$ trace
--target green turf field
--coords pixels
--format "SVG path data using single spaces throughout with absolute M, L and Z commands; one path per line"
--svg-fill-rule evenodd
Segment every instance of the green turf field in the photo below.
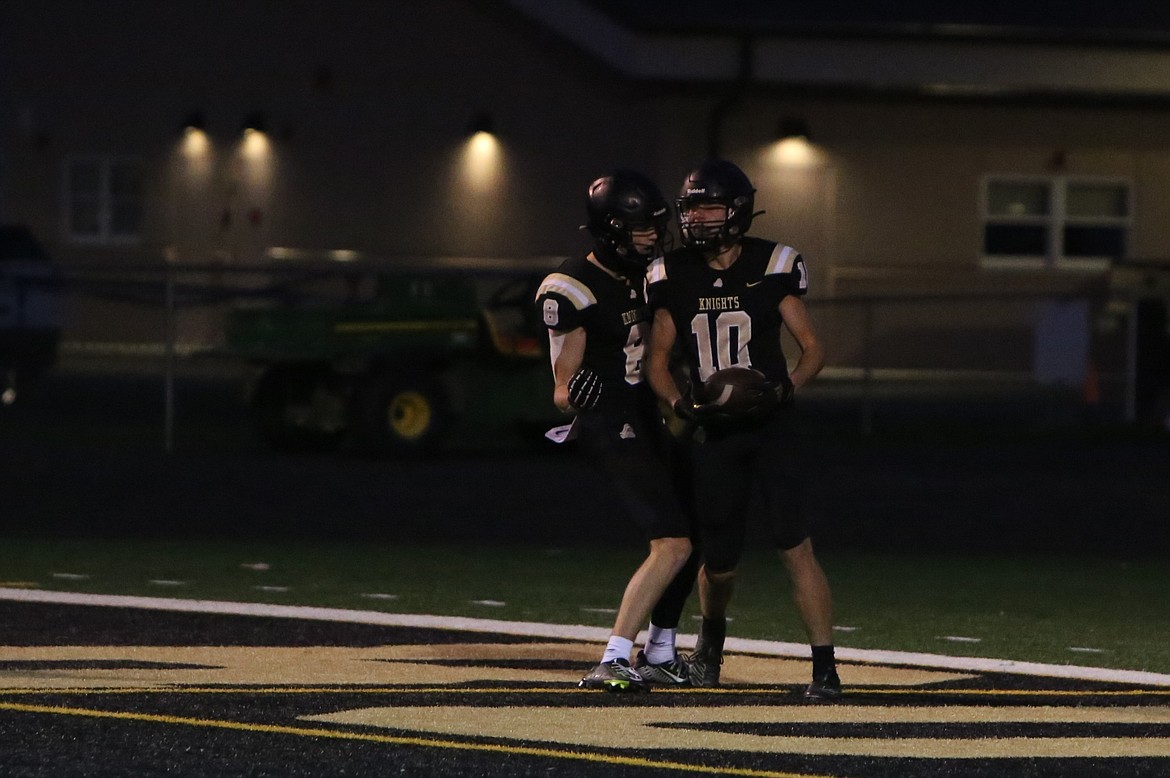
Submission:
M 641 558 L 637 550 L 278 543 L 180 543 L 132 541 L 54 541 L 21 539 L 0 541 L 0 586 L 25 586 L 51 590 L 271 603 L 599 626 L 608 626 L 626 580 Z M 1170 614 L 1170 580 L 1163 561 L 1052 557 L 975 556 L 838 552 L 820 555 L 834 588 L 839 647 L 882 649 L 1170 673 Z M 784 575 L 774 556 L 760 551 L 744 559 L 728 632 L 737 637 L 804 642 L 790 599 Z M 691 598 L 681 631 L 696 631 L 697 598 Z

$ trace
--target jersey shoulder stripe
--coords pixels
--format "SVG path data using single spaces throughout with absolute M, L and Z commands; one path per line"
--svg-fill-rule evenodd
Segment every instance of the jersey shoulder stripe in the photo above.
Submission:
M 545 294 L 551 292 L 559 294 L 569 300 L 578 311 L 597 304 L 597 299 L 592 290 L 580 280 L 562 273 L 553 273 L 545 278 L 538 290 L 536 295 L 538 299 Z
M 765 274 L 769 275 L 774 274 L 784 274 L 792 272 L 795 262 L 799 257 L 799 253 L 792 247 L 780 244 L 777 244 L 773 250 L 768 262 Z
M 665 260 L 662 256 L 653 260 L 647 269 L 646 280 L 647 285 L 666 280 L 667 274 Z

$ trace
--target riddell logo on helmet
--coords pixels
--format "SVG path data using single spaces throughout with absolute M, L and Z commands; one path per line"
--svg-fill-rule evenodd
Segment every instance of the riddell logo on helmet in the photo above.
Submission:
M 703 187 L 704 188 L 687 188 L 687 195 L 705 194 L 707 188 Z

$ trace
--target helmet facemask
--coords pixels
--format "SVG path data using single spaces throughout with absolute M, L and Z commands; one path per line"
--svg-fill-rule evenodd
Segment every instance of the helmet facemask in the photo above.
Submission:
M 746 229 L 743 216 L 744 210 L 724 200 L 689 200 L 681 197 L 678 202 L 680 233 L 685 246 L 702 250 L 718 250 L 734 244 L 739 241 Z M 705 206 L 707 211 L 713 210 L 709 206 L 717 206 L 723 210 L 723 217 L 719 219 L 711 218 L 710 212 L 700 217 L 700 209 Z M 750 225 L 751 211 L 750 206 L 745 210 L 749 215 L 746 221 Z
M 644 274 L 651 261 L 662 254 L 662 244 L 666 229 L 666 213 L 664 208 L 661 216 L 650 222 L 627 223 L 612 217 L 607 223 L 603 235 L 597 239 L 597 247 L 605 256 L 598 259 L 610 260 L 622 268 L 611 267 L 615 272 Z M 652 239 L 648 241 L 644 233 L 651 233 Z M 640 233 L 636 238 L 635 233 Z
M 676 202 L 679 213 L 680 235 L 685 246 L 705 252 L 717 252 L 733 245 L 743 238 L 757 214 L 754 210 L 754 187 L 740 169 L 732 163 L 721 160 L 709 160 L 689 175 Z M 722 209 L 722 218 L 711 218 L 716 207 Z
M 586 226 L 595 239 L 594 254 L 602 265 L 613 272 L 629 277 L 639 277 L 644 274 L 650 262 L 662 253 L 662 244 L 667 228 L 670 208 L 654 184 L 640 175 L 620 170 L 614 176 L 600 179 L 591 186 L 587 206 L 589 221 Z M 652 233 L 652 242 L 644 236 L 635 237 L 635 233 Z

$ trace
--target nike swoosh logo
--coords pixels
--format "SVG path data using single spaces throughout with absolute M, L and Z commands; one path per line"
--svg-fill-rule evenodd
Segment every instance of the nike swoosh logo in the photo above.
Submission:
M 762 283 L 762 280 L 758 280 L 760 281 L 746 283 L 746 286 L 750 288 L 758 285 Z

